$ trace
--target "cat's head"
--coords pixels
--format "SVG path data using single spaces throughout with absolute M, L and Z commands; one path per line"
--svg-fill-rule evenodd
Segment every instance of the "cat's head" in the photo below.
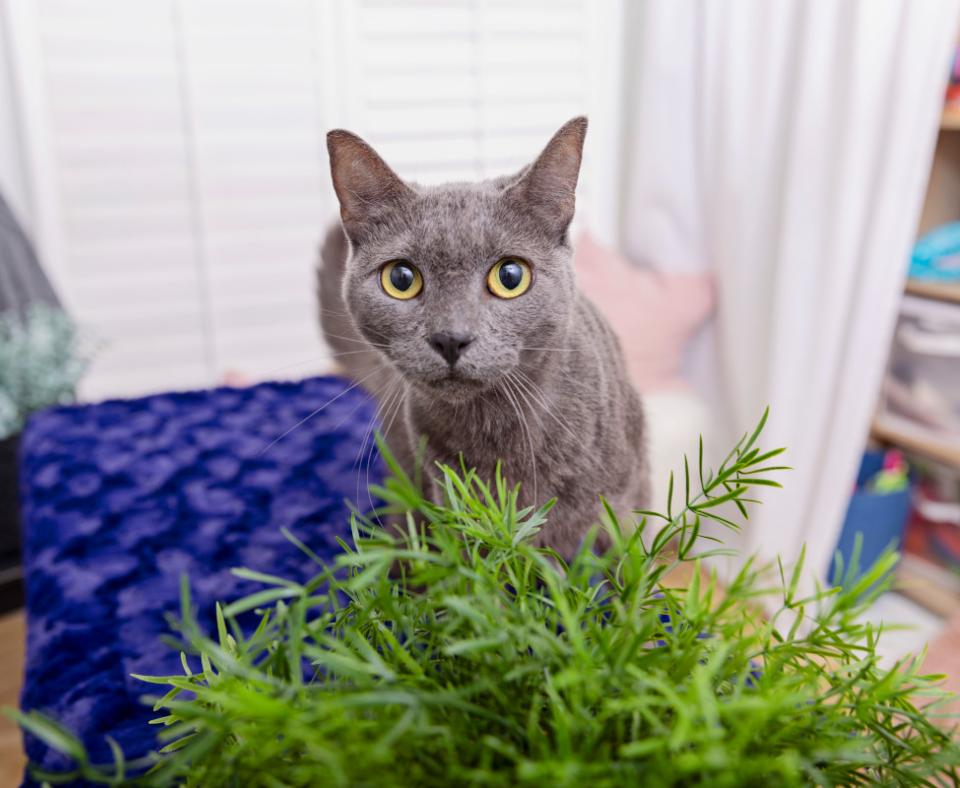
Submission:
M 559 353 L 571 320 L 576 296 L 568 229 L 574 213 L 575 193 L 587 123 L 582 117 L 569 121 L 553 137 L 536 160 L 517 175 L 480 182 L 422 186 L 401 180 L 369 145 L 351 132 L 336 130 L 327 134 L 333 181 L 340 203 L 343 226 L 352 246 L 344 279 L 344 299 L 359 330 L 413 385 L 459 399 L 481 392 L 517 370 L 539 366 L 548 355 Z

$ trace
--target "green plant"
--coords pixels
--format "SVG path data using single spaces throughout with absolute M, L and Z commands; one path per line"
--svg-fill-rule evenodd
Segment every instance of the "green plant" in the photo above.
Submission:
M 393 477 L 375 490 L 392 513 L 406 513 L 405 527 L 393 532 L 357 515 L 352 522 L 352 542 L 307 584 L 240 569 L 238 576 L 263 582 L 264 589 L 217 609 L 217 635 L 201 633 L 184 583 L 181 630 L 183 675 L 141 678 L 165 691 L 155 702 L 164 746 L 141 781 L 150 784 L 301 786 L 585 785 L 589 786 L 957 784 L 960 749 L 932 719 L 945 697 L 912 658 L 884 670 L 876 657 L 878 631 L 859 616 L 880 591 L 896 556 L 889 554 L 857 581 L 848 566 L 849 586 L 799 593 L 803 567 L 762 569 L 749 561 L 722 590 L 694 554 L 705 519 L 736 529 L 727 509 L 746 515 L 751 488 L 774 485 L 777 451 L 764 452 L 755 446 L 763 421 L 712 474 L 687 467 L 679 506 L 644 515 L 636 529 L 626 528 L 608 508 L 604 518 L 613 546 L 601 556 L 585 546 L 570 562 L 530 541 L 548 519 L 551 504 L 518 511 L 516 494 L 498 473 L 490 487 L 468 469 L 440 468 L 444 504 L 429 503 L 392 462 Z M 23 727 L 76 758 L 79 767 L 70 775 L 36 775 L 52 782 L 82 777 L 119 784 L 129 765 L 93 766 L 78 739 L 32 712 L 18 717 Z M 683 562 L 694 567 L 687 588 L 672 588 L 666 578 Z M 776 607 L 772 614 L 761 613 L 760 602 Z
M 76 385 L 87 366 L 87 357 L 73 322 L 60 310 L 43 304 L 32 305 L 23 318 L 13 312 L 0 314 L 0 438 L 4 438 L 21 430 L 28 416 L 36 410 L 72 400 L 75 393 Z

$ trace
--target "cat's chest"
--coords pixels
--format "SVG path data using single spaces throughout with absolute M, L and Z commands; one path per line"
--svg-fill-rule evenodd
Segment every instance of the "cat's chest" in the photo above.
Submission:
M 491 478 L 496 464 L 501 462 L 510 480 L 520 481 L 536 473 L 546 455 L 546 438 L 541 417 L 518 404 L 491 398 L 484 401 L 454 404 L 437 401 L 431 405 L 427 403 L 418 403 L 410 411 L 412 435 L 425 437 L 431 461 L 454 465 L 459 465 L 461 456 L 467 465 L 476 469 L 487 478 Z

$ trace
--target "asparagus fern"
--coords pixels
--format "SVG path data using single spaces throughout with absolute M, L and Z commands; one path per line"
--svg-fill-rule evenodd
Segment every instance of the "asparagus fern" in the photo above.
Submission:
M 237 574 L 264 584 L 256 594 L 218 606 L 216 633 L 201 632 L 184 582 L 182 611 L 183 675 L 139 677 L 160 692 L 154 701 L 162 748 L 145 762 L 126 764 L 118 747 L 114 765 L 92 765 L 76 737 L 37 714 L 18 715 L 23 727 L 76 759 L 74 773 L 35 775 L 55 783 L 81 778 L 110 783 L 300 786 L 595 785 L 957 785 L 960 751 L 938 709 L 946 697 L 913 657 L 885 670 L 877 658 L 878 630 L 860 616 L 882 590 L 897 556 L 889 553 L 859 579 L 855 566 L 847 568 L 846 585 L 800 594 L 803 560 L 790 570 L 749 562 L 723 588 L 702 563 L 700 525 L 708 520 L 734 530 L 752 505 L 751 490 L 776 484 L 779 452 L 757 447 L 761 425 L 742 439 L 715 473 L 687 464 L 677 505 L 624 524 L 608 506 L 600 518 L 613 546 L 599 556 L 591 547 L 596 529 L 570 560 L 530 542 L 548 522 L 551 503 L 520 510 L 516 492 L 499 472 L 489 484 L 467 468 L 439 468 L 443 503 L 428 501 L 393 462 L 386 484 L 372 490 L 406 528 L 383 529 L 369 517 L 355 515 L 341 553 L 305 584 L 241 569 Z M 692 567 L 686 587 L 673 587 L 670 574 L 684 563 Z

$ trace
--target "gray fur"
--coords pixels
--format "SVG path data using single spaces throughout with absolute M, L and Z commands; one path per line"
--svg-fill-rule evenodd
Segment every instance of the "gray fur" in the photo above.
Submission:
M 619 513 L 647 504 L 647 476 L 641 403 L 626 374 L 618 341 L 598 311 L 576 288 L 568 235 L 587 119 L 579 117 L 562 126 L 532 166 L 511 177 L 480 182 L 422 186 L 402 181 L 363 140 L 346 131 L 333 131 L 327 136 L 334 184 L 340 201 L 343 229 L 332 228 L 323 247 L 320 280 L 321 322 L 329 343 L 340 354 L 347 371 L 381 399 L 390 447 L 409 467 L 419 435 L 427 436 L 426 463 L 456 463 L 459 453 L 486 478 L 492 477 L 496 461 L 502 460 L 508 480 L 521 483 L 522 505 L 559 498 L 538 541 L 569 556 L 598 516 L 598 496 L 603 493 Z M 503 301 L 490 293 L 485 282 L 489 269 L 505 255 L 529 261 L 535 275 L 531 289 L 517 298 Z M 410 260 L 423 274 L 424 290 L 411 300 L 392 299 L 382 289 L 378 275 L 385 262 L 397 259 Z M 453 367 L 426 341 L 438 331 L 466 333 L 474 338 Z

